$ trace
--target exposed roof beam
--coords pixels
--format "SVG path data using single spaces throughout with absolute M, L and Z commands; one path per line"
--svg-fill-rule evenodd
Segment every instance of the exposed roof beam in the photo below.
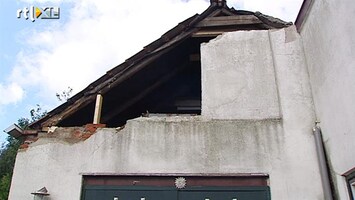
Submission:
M 174 76 L 177 74 L 182 70 L 188 66 L 187 62 L 180 67 L 175 68 L 173 71 L 160 79 L 158 81 L 151 85 L 143 91 L 139 93 L 140 94 L 136 96 L 131 99 L 126 101 L 126 103 L 120 106 L 117 106 L 114 110 L 110 111 L 110 113 L 106 115 L 104 114 L 102 119 L 103 123 L 106 123 L 111 119 L 116 116 L 120 113 L 136 103 L 142 99 L 147 95 L 169 80 Z
M 98 94 L 96 98 L 96 101 L 94 115 L 93 124 L 100 124 L 101 119 L 101 115 L 102 105 L 103 98 L 101 94 Z
M 41 124 L 41 127 L 48 127 L 57 125 L 59 122 L 66 118 L 70 116 L 76 111 L 86 106 L 92 102 L 96 99 L 96 96 L 92 95 L 88 96 L 83 97 L 85 98 L 81 98 L 78 100 L 73 104 L 72 104 L 66 108 L 61 112 L 57 114 L 52 116 Z
M 213 17 L 209 17 L 203 20 L 196 25 L 196 27 L 208 27 L 223 26 L 234 25 L 239 24 L 237 25 L 254 24 L 261 24 L 262 22 L 256 17 L 252 15 L 240 15 L 238 16 L 229 16 Z

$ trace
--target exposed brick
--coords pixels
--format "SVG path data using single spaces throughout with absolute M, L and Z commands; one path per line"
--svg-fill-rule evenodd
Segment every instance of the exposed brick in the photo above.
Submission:
M 84 134 L 80 137 L 85 140 L 92 136 L 94 134 Z
M 80 139 L 83 134 L 83 132 L 79 130 L 75 130 L 73 134 L 73 137 L 79 139 Z
M 96 132 L 97 129 L 100 128 L 105 128 L 106 126 L 106 124 L 89 124 L 85 125 L 85 132 L 93 133 Z
M 21 145 L 20 144 L 20 149 L 27 149 L 29 146 L 30 145 L 25 143 Z
M 38 139 L 38 137 L 28 137 L 27 136 L 26 141 L 36 142 Z

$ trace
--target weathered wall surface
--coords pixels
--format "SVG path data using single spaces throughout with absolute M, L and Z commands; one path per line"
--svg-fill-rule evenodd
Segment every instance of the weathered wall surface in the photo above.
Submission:
M 60 128 L 50 137 L 42 137 L 27 149 L 18 153 L 10 196 L 10 200 L 29 199 L 31 192 L 44 186 L 50 191 L 52 200 L 79 200 L 81 185 L 81 173 L 268 173 L 270 177 L 271 196 L 273 200 L 323 200 L 323 195 L 313 137 L 312 128 L 315 118 L 304 56 L 299 36 L 293 27 L 271 31 L 252 31 L 227 33 L 202 46 L 201 51 L 203 90 L 207 90 L 203 95 L 202 103 L 203 107 L 202 116 L 193 117 L 141 118 L 130 120 L 123 130 L 109 129 L 100 129 L 87 140 L 78 142 L 66 139 L 71 128 Z M 246 52 L 232 48 L 245 48 Z M 240 52 L 243 56 L 233 55 Z M 265 58 L 265 64 L 259 57 Z M 217 95 L 226 95 L 225 99 Z M 213 91 L 207 91 L 210 86 Z M 231 113 L 228 109 L 235 109 Z M 222 88 L 226 93 L 220 92 Z M 248 63 L 244 67 L 243 62 Z M 216 112 L 211 108 L 217 108 Z
M 279 105 L 275 77 L 272 54 L 268 32 L 250 31 L 252 32 L 245 32 L 241 38 L 239 33 L 230 34 L 226 34 L 202 46 L 202 52 L 206 54 L 202 59 L 202 100 L 202 115 L 216 119 L 254 119 L 275 118 L 280 117 Z
M 344 179 L 341 175 L 347 171 L 355 167 L 355 108 L 354 104 L 355 100 L 355 34 L 355 24 L 353 20 L 355 16 L 355 2 L 351 0 L 335 1 L 337 0 L 325 0 L 321 1 L 315 1 L 300 31 L 302 38 L 309 71 L 317 118 L 321 122 L 320 125 L 322 129 L 323 137 L 328 155 L 331 161 L 330 165 L 335 179 L 340 199 L 349 199 Z
M 317 169 L 310 164 L 307 157 L 299 156 L 295 153 L 302 144 L 295 141 L 291 150 L 286 141 L 290 136 L 284 133 L 282 122 L 278 120 L 244 121 L 217 121 L 205 120 L 199 117 L 184 118 L 178 117 L 170 118 L 142 118 L 129 121 L 125 129 L 118 131 L 114 129 L 101 129 L 85 141 L 72 144 L 67 142 L 64 137 L 59 138 L 41 138 L 25 151 L 20 151 L 17 158 L 12 188 L 22 188 L 11 192 L 10 199 L 31 199 L 30 193 L 39 188 L 46 186 L 50 193 L 53 200 L 58 199 L 76 200 L 80 199 L 81 183 L 81 173 L 237 173 L 269 173 L 272 188 L 276 191 L 273 199 L 292 199 L 288 190 L 303 190 L 302 194 L 296 195 L 304 199 L 317 199 L 307 195 L 310 191 L 314 192 L 314 188 L 310 188 L 303 183 L 317 178 Z M 291 152 L 297 160 L 297 164 L 290 162 L 288 157 Z M 59 135 L 71 130 L 57 129 Z
M 234 118 L 235 116 L 243 118 L 271 118 L 277 116 L 281 116 L 283 124 L 284 144 L 285 157 L 281 160 L 286 163 L 289 172 L 283 174 L 283 178 L 271 180 L 272 199 L 296 199 L 302 190 L 301 199 L 324 199 L 318 170 L 318 166 L 312 133 L 312 128 L 315 118 L 309 79 L 300 37 L 293 26 L 288 28 L 279 30 L 239 32 L 228 33 L 206 44 L 201 47 L 202 77 L 202 114 L 212 118 Z M 228 91 L 237 100 L 229 104 L 223 99 L 224 91 Z M 216 86 L 211 84 L 217 84 L 212 80 L 218 76 L 221 83 Z M 249 112 L 249 111 L 256 108 L 258 112 Z M 285 179 L 293 180 L 288 183 L 284 182 Z M 313 188 L 309 188 L 305 183 L 311 184 Z M 236 53 L 244 55 L 236 57 Z M 214 108 L 218 108 L 220 112 L 216 112 Z M 242 78 L 243 82 L 235 81 Z M 283 186 L 287 185 L 287 189 Z
M 166 173 L 199 173 L 204 172 L 208 173 L 261 172 L 269 172 L 276 176 L 281 176 L 281 170 L 287 173 L 287 166 L 282 170 L 283 145 L 284 139 L 281 122 L 276 120 L 258 121 L 240 121 L 236 122 L 226 121 L 206 121 L 199 118 L 187 118 L 173 117 L 168 119 L 150 118 L 142 118 L 129 121 L 125 129 L 118 131 L 114 129 L 102 129 L 85 141 L 74 144 L 67 143 L 63 139 L 51 138 L 42 138 L 25 151 L 19 152 L 14 176 L 13 187 L 21 189 L 21 193 L 11 193 L 10 199 L 29 199 L 34 189 L 46 186 L 51 194 L 51 199 L 79 200 L 81 185 L 81 173 Z M 62 134 L 66 130 L 58 129 L 58 134 Z

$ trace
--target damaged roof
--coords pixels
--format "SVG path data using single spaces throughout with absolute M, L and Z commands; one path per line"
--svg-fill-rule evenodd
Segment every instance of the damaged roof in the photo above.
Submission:
M 130 90 L 129 86 L 135 81 L 145 79 L 145 75 L 135 79 L 132 78 L 139 72 L 144 70 L 150 65 L 159 65 L 162 63 L 172 62 L 168 60 L 158 61 L 160 59 L 173 59 L 177 55 L 181 54 L 193 44 L 199 46 L 200 43 L 205 42 L 225 32 L 244 30 L 263 30 L 279 28 L 283 28 L 292 25 L 279 19 L 264 15 L 259 12 L 252 12 L 240 10 L 236 10 L 227 6 L 225 0 L 211 0 L 210 6 L 201 14 L 196 14 L 182 22 L 145 47 L 140 51 L 119 65 L 110 70 L 104 75 L 92 83 L 84 89 L 72 97 L 66 102 L 49 112 L 46 116 L 30 125 L 31 129 L 39 130 L 45 127 L 56 126 L 72 126 L 83 125 L 90 122 L 86 120 L 93 116 L 89 113 L 94 111 L 93 104 L 94 106 L 97 94 L 107 95 L 111 95 L 115 94 L 115 98 L 112 98 L 107 105 L 111 106 L 103 115 L 103 123 L 114 122 L 119 122 L 113 120 L 118 114 L 127 117 L 131 116 L 122 114 L 133 105 L 158 87 L 172 77 L 167 73 L 173 73 L 174 68 L 166 69 L 166 74 L 159 74 L 161 70 L 157 68 L 148 72 L 157 74 L 154 80 L 142 82 L 142 84 L 137 84 L 136 89 L 141 91 L 131 95 L 125 95 L 125 91 Z M 172 51 L 177 48 L 181 48 L 180 51 Z M 72 120 L 75 118 L 80 118 L 83 120 Z M 183 44 L 188 40 L 189 44 Z M 194 52 L 199 53 L 195 48 Z M 115 88 L 114 92 L 111 91 Z M 104 108 L 106 103 L 104 102 Z

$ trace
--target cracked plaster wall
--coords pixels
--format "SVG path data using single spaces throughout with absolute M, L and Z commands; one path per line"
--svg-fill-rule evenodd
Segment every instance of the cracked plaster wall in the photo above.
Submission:
M 323 196 L 312 130 L 313 123 L 315 119 L 307 72 L 299 36 L 293 27 L 285 29 L 269 31 L 245 31 L 228 33 L 202 46 L 201 51 L 203 84 L 203 106 L 202 116 L 190 117 L 161 117 L 141 118 L 130 120 L 123 130 L 105 128 L 99 129 L 87 140 L 74 141 L 66 139 L 75 128 L 58 128 L 50 135 L 41 137 L 27 149 L 19 152 L 16 161 L 10 196 L 9 200 L 31 199 L 30 193 L 44 186 L 50 191 L 50 200 L 80 200 L 82 173 L 268 173 L 270 177 L 271 196 L 273 200 L 322 200 Z M 218 95 L 225 95 L 224 99 Z M 243 61 L 247 66 L 242 66 Z M 213 108 L 217 110 L 207 110 Z

